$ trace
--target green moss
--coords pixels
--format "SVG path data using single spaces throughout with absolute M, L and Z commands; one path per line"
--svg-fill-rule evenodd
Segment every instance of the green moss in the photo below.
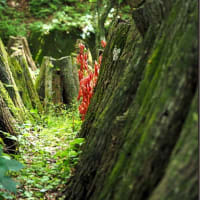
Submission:
M 0 52 L 1 72 L 1 80 L 5 87 L 5 88 L 7 91 L 15 106 L 18 107 L 20 113 L 20 117 L 24 119 L 26 118 L 27 113 L 19 94 L 17 89 L 16 84 L 13 77 L 10 67 L 11 67 L 10 59 L 0 38 Z
M 27 109 L 31 110 L 32 109 L 38 109 L 41 113 L 42 109 L 41 104 L 33 82 L 32 78 L 30 74 L 26 60 L 22 57 L 19 57 L 18 61 L 17 58 L 11 58 L 10 63 L 11 68 L 12 72 L 14 78 L 19 92 L 24 104 L 25 105 Z M 21 61 L 20 63 L 18 62 Z
M 24 104 L 27 108 L 32 109 L 32 106 L 31 101 L 29 97 L 28 92 L 26 88 L 26 83 L 24 75 L 24 72 L 21 66 L 15 58 L 12 58 L 11 60 L 12 64 L 11 71 L 12 69 L 12 74 L 14 78 L 19 92 Z
M 171 156 L 170 161 L 165 174 L 161 181 L 152 194 L 150 200 L 159 200 L 161 195 L 163 200 L 170 199 L 177 199 L 177 197 L 180 199 L 196 199 L 198 192 L 197 181 L 198 183 L 198 172 L 197 168 L 198 164 L 198 129 L 197 131 L 198 124 L 197 120 L 192 117 L 195 112 L 197 115 L 197 92 L 191 105 L 188 116 L 181 132 L 180 138 L 177 143 L 175 147 Z M 197 175 L 191 176 L 185 182 L 187 174 L 192 174 L 192 173 Z
M 18 108 L 16 108 L 11 99 L 9 95 L 2 82 L 0 80 L 0 94 L 3 99 L 8 107 L 10 111 L 15 118 L 17 120 L 22 121 L 23 118 L 20 116 L 20 113 Z

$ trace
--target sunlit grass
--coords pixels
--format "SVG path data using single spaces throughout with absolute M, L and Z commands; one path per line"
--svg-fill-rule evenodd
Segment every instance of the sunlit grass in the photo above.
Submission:
M 82 121 L 81 120 L 78 112 L 77 105 L 74 105 L 67 109 L 57 109 L 53 108 L 49 109 L 48 113 L 41 116 L 35 122 L 28 121 L 20 127 L 21 131 L 21 135 L 18 137 L 19 145 L 19 154 L 15 158 L 25 166 L 19 173 L 14 174 L 16 180 L 19 184 L 16 195 L 7 195 L 7 199 L 16 199 L 20 200 L 22 199 L 37 200 L 49 199 L 53 200 L 56 196 L 63 188 L 66 181 L 72 173 L 74 165 L 78 162 L 78 156 L 80 152 L 79 147 L 84 141 L 82 138 L 75 138 L 81 126 Z

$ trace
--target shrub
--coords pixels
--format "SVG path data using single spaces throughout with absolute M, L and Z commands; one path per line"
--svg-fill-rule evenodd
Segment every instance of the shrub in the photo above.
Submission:
M 99 56 L 98 62 L 96 61 L 95 60 L 94 69 L 94 73 L 88 66 L 88 55 L 84 45 L 80 43 L 79 46 L 80 51 L 78 56 L 77 57 L 77 62 L 80 66 L 80 68 L 78 72 L 79 76 L 79 82 L 80 84 L 78 98 L 76 99 L 80 100 L 81 98 L 81 103 L 79 106 L 79 110 L 82 120 L 84 120 L 90 101 L 93 95 L 93 90 L 96 85 L 97 80 L 99 73 L 101 63 L 102 59 L 102 55 Z M 101 44 L 105 49 L 106 43 L 105 41 L 101 41 Z

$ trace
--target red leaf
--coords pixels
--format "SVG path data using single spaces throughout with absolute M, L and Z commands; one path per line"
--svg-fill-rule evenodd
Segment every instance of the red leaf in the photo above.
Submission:
M 104 49 L 105 48 L 107 43 L 103 40 L 101 40 L 101 45 Z

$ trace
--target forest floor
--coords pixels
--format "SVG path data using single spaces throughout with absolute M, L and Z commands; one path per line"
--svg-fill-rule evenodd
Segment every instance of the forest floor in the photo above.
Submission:
M 48 114 L 44 115 L 34 122 L 29 121 L 19 127 L 21 130 L 21 134 L 17 139 L 19 142 L 19 154 L 14 158 L 24 165 L 24 168 L 12 175 L 18 183 L 17 188 L 17 194 L 4 193 L 3 195 L 5 199 L 13 199 L 22 200 L 26 199 L 31 200 L 54 200 L 58 194 L 62 191 L 67 180 L 73 172 L 73 168 L 78 160 L 78 155 L 80 152 L 79 147 L 85 140 L 81 138 L 75 138 L 79 130 L 82 123 L 79 116 L 77 108 L 73 107 L 67 110 L 63 109 L 56 113 L 53 108 Z

